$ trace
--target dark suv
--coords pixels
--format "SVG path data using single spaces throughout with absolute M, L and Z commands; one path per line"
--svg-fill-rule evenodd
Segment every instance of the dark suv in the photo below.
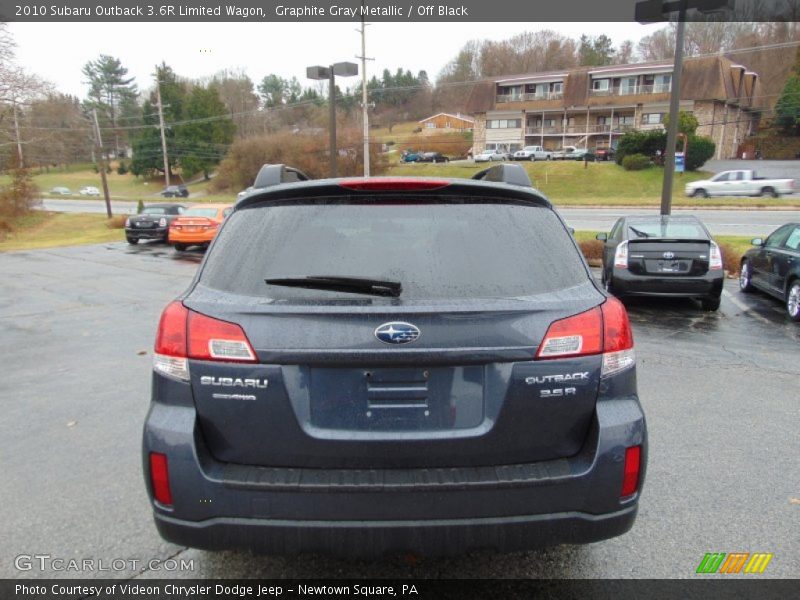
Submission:
M 187 198 L 189 195 L 189 191 L 185 185 L 181 184 L 182 185 L 175 185 L 167 186 L 161 193 L 161 197 L 180 197 Z
M 252 191 L 240 199 L 213 242 L 188 290 L 164 309 L 156 335 L 152 398 L 142 440 L 145 478 L 159 532 L 168 542 L 209 549 L 243 548 L 285 555 L 308 551 L 372 557 L 387 553 L 453 554 L 487 546 L 508 551 L 561 543 L 586 543 L 621 535 L 634 524 L 647 457 L 646 422 L 637 395 L 633 338 L 624 306 L 597 286 L 565 223 L 518 165 L 500 165 L 479 173 L 476 180 L 376 178 L 309 181 L 297 171 L 273 164 L 262 169 Z

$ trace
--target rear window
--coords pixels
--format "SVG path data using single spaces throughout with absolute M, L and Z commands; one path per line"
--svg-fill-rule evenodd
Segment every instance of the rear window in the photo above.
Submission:
M 217 290 L 276 299 L 355 298 L 357 294 L 266 285 L 265 278 L 321 276 L 345 276 L 400 281 L 403 287 L 401 299 L 496 298 L 524 296 L 564 289 L 587 281 L 588 276 L 570 236 L 553 211 L 548 208 L 496 203 L 450 203 L 384 204 L 314 203 L 252 208 L 233 213 L 208 256 L 199 283 Z
M 183 213 L 183 216 L 196 217 L 216 217 L 218 210 L 215 208 L 190 208 Z
M 142 214 L 153 215 L 162 215 L 167 214 L 166 209 L 161 207 L 145 207 L 142 212 Z
M 648 238 L 697 239 L 708 239 L 708 235 L 704 229 L 700 224 L 694 222 L 680 221 L 669 221 L 663 222 L 657 219 L 650 221 L 628 221 L 628 235 L 629 239 Z

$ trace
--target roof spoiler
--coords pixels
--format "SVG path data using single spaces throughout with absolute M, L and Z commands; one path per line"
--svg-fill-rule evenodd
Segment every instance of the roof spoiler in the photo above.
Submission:
M 286 183 L 310 180 L 310 177 L 298 169 L 281 164 L 264 164 L 259 171 L 253 185 L 253 189 L 258 189 Z
M 525 169 L 521 165 L 515 164 L 499 164 L 479 172 L 471 177 L 475 180 L 481 180 L 489 182 L 494 182 L 520 186 L 525 187 L 533 187 L 530 179 Z

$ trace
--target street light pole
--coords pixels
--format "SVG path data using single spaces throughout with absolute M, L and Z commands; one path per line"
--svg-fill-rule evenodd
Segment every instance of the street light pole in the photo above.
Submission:
M 680 84 L 682 68 L 685 27 L 686 7 L 687 1 L 682 0 L 678 18 L 674 64 L 671 82 L 671 91 L 665 156 L 664 173 L 661 200 L 661 215 L 670 215 L 675 165 L 675 146 L 677 141 L 680 93 Z
M 338 177 L 338 152 L 336 138 L 336 119 L 335 96 L 335 76 L 333 66 L 330 66 L 329 87 L 329 141 L 330 163 L 330 177 L 334 178 Z
M 336 63 L 328 67 L 319 66 L 307 67 L 307 78 L 317 80 L 329 79 L 329 105 L 330 109 L 329 124 L 329 129 L 330 177 L 334 178 L 338 176 L 336 132 L 335 81 L 335 76 L 351 76 L 358 75 L 358 67 L 355 63 L 344 62 L 340 63 Z

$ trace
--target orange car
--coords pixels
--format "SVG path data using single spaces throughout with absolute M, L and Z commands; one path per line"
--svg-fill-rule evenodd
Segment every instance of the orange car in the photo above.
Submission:
M 196 205 L 188 209 L 179 217 L 172 221 L 168 235 L 168 243 L 174 246 L 177 251 L 184 251 L 189 245 L 201 245 L 206 246 L 214 239 L 219 227 L 232 210 L 232 204 L 205 204 L 203 205 Z

